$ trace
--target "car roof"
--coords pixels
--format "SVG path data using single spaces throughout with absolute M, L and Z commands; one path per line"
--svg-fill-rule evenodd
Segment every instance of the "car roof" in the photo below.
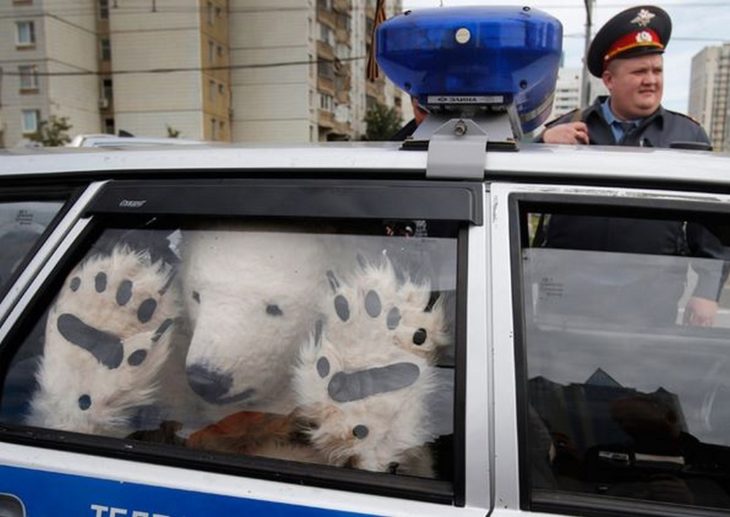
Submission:
M 179 145 L 193 145 L 205 143 L 201 141 L 167 137 L 169 138 L 119 136 L 108 134 L 82 134 L 74 137 L 67 147 L 103 147 L 116 148 L 145 146 L 150 147 L 156 146 Z
M 425 151 L 401 150 L 398 142 L 364 143 L 357 142 L 310 145 L 216 145 L 168 146 L 155 149 L 131 148 L 121 150 L 65 148 L 17 149 L 0 151 L 0 177 L 74 174 L 92 178 L 118 177 L 132 172 L 157 171 L 164 176 L 175 171 L 199 171 L 214 174 L 218 172 L 268 170 L 270 175 L 319 172 L 345 179 L 350 175 L 360 176 L 364 173 L 426 178 L 429 154 Z M 517 178 L 544 181 L 643 183 L 683 185 L 701 184 L 705 185 L 730 186 L 730 155 L 703 151 L 610 146 L 583 146 L 532 144 L 523 144 L 517 152 L 485 151 L 484 179 Z M 454 176 L 450 179 L 476 179 Z

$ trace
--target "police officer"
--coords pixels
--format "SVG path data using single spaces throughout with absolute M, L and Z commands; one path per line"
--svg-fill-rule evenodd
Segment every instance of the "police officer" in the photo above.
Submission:
M 639 6 L 622 11 L 603 26 L 591 44 L 587 58 L 588 67 L 593 76 L 601 77 L 611 95 L 600 97 L 586 110 L 572 112 L 549 124 L 537 141 L 548 143 L 668 147 L 675 142 L 709 144 L 707 136 L 701 126 L 686 116 L 664 109 L 661 105 L 663 86 L 663 53 L 671 35 L 671 20 L 666 12 L 654 6 Z M 724 260 L 727 254 L 724 246 L 706 227 L 693 222 L 554 214 L 550 219 L 538 245 L 555 248 L 663 255 L 686 255 Z M 672 324 L 676 316 L 678 299 L 682 292 L 686 271 L 676 266 L 673 271 L 666 270 L 662 281 L 634 282 L 633 289 L 642 293 L 646 302 L 643 307 L 631 309 L 641 313 L 655 324 Z M 722 266 L 705 269 L 699 260 L 693 266 L 699 273 L 699 283 L 685 309 L 685 322 L 693 325 L 712 326 L 718 306 L 717 301 L 725 274 L 717 272 Z
M 653 6 L 641 6 L 628 9 L 616 15 L 602 27 L 590 45 L 587 57 L 587 65 L 591 74 L 602 79 L 610 94 L 608 97 L 598 97 L 592 106 L 583 111 L 571 112 L 548 124 L 539 139 L 546 143 L 616 145 L 667 147 L 673 144 L 691 142 L 709 144 L 709 139 L 700 125 L 685 115 L 667 110 L 661 106 L 663 87 L 663 53 L 669 41 L 672 27 L 670 18 L 664 10 Z

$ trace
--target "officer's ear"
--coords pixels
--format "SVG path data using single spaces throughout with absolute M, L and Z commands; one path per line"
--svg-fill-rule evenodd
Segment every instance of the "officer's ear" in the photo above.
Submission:
M 613 71 L 613 67 L 614 61 L 610 61 L 602 73 L 601 77 L 604 84 L 609 92 L 612 93 L 613 84 L 614 76 Z

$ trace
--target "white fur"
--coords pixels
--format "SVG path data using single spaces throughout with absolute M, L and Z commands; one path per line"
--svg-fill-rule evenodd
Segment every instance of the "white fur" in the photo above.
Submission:
M 130 419 L 136 410 L 157 400 L 159 374 L 169 356 L 174 324 L 154 342 L 151 338 L 166 319 L 175 320 L 179 315 L 179 296 L 175 285 L 170 285 L 163 296 L 159 293 L 168 282 L 170 274 L 169 268 L 159 263 L 152 263 L 148 254 L 131 252 L 128 248 L 116 247 L 110 256 L 93 256 L 70 273 L 48 315 L 46 325 L 44 352 L 37 375 L 38 389 L 32 399 L 28 423 L 37 426 L 95 434 L 123 436 L 131 432 Z M 57 325 L 58 317 L 65 313 L 75 315 L 89 325 L 120 337 L 123 344 L 123 360 L 117 368 L 111 369 L 100 362 L 87 350 L 68 342 L 60 333 Z M 119 306 L 115 298 L 118 286 L 124 279 L 133 280 L 132 298 L 123 306 Z M 150 320 L 144 323 L 138 320 L 137 311 L 142 301 L 149 298 L 156 299 L 157 306 Z M 107 289 L 100 293 L 95 290 L 95 275 L 103 271 L 107 276 Z M 132 353 L 143 349 L 147 356 L 137 367 L 127 363 Z M 79 407 L 79 398 L 87 395 L 92 403 L 85 411 Z M 78 291 L 71 291 L 70 284 L 75 277 L 81 280 Z
M 223 229 L 185 232 L 183 243 L 183 294 L 192 332 L 186 363 L 188 370 L 195 365 L 231 378 L 232 383 L 225 396 L 233 396 L 252 388 L 256 392 L 246 400 L 228 403 L 213 402 L 207 406 L 210 416 L 219 418 L 242 409 L 254 409 L 285 414 L 294 409 L 289 382 L 299 346 L 306 338 L 318 317 L 319 300 L 325 291 L 328 250 L 321 238 L 316 235 L 304 233 L 287 233 L 254 227 L 235 227 Z M 267 305 L 276 305 L 283 314 L 277 316 L 266 313 Z
M 335 283 L 333 292 L 322 305 L 327 318 L 320 343 L 313 334 L 301 350 L 294 381 L 301 415 L 315 424 L 310 436 L 314 446 L 326 456 L 331 464 L 340 465 L 346 464 L 374 471 L 384 471 L 393 463 L 399 463 L 403 471 L 408 471 L 408 463 L 422 465 L 429 462 L 411 461 L 414 449 L 433 439 L 426 401 L 428 394 L 435 389 L 434 369 L 429 363 L 439 346 L 445 345 L 448 339 L 444 330 L 444 316 L 441 304 L 436 304 L 431 312 L 424 312 L 431 291 L 428 284 L 399 283 L 389 261 L 385 260 L 379 265 L 367 264 L 350 277 Z M 340 402 L 332 400 L 328 393 L 328 382 L 339 372 L 351 373 L 398 363 L 409 363 L 418 367 L 420 374 L 414 383 L 393 391 L 373 394 L 359 400 Z M 371 290 L 377 293 L 381 303 L 380 315 L 374 317 L 365 311 L 365 299 Z M 333 301 L 340 294 L 348 300 L 349 318 L 343 322 L 335 311 Z M 395 330 L 387 327 L 387 313 L 397 306 L 402 317 Z M 413 331 L 424 328 L 429 336 L 420 347 L 413 343 Z M 361 425 L 367 426 L 368 435 L 361 439 L 353 434 L 354 427 Z M 325 357 L 329 366 L 327 374 L 323 377 L 316 364 Z M 418 475 L 431 475 L 430 468 L 421 466 Z

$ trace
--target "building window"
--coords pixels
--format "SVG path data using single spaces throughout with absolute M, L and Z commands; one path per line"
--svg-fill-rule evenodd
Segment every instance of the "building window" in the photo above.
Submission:
M 320 61 L 318 64 L 318 73 L 319 77 L 330 79 L 334 79 L 334 69 L 332 61 Z
M 32 65 L 27 65 L 25 66 L 20 66 L 18 67 L 20 82 L 20 91 L 27 91 L 32 90 L 34 91 L 38 89 L 38 81 L 37 70 L 36 66 Z
M 207 2 L 207 11 L 206 9 L 207 17 L 207 21 L 208 25 L 213 25 L 215 20 L 215 11 L 214 6 L 212 2 Z
M 209 80 L 208 96 L 210 101 L 213 102 L 216 100 L 216 82 L 212 80 Z
M 320 40 L 334 47 L 334 33 L 331 28 L 321 23 L 320 28 Z
M 102 80 L 100 104 L 100 108 L 104 109 L 108 108 L 113 99 L 113 83 L 111 78 L 106 78 Z
M 210 130 L 210 134 L 211 140 L 216 140 L 217 130 L 217 122 L 215 118 L 211 118 Z
M 111 44 L 109 38 L 101 38 L 100 43 L 100 55 L 102 61 L 111 61 Z
M 211 65 L 215 60 L 215 44 L 212 40 L 208 40 L 208 61 Z
M 107 134 L 115 134 L 115 123 L 114 118 L 105 118 L 104 121 L 104 132 Z
M 99 0 L 98 4 L 99 12 L 99 18 L 105 20 L 109 18 L 109 1 L 107 0 Z
M 217 56 L 220 58 L 224 57 L 223 56 L 223 48 L 221 45 L 217 45 L 216 49 L 217 51 Z
M 37 132 L 40 118 L 40 114 L 39 110 L 22 110 L 22 131 L 24 135 L 32 134 Z
M 35 46 L 35 38 L 34 21 L 21 21 L 16 23 L 16 46 Z
M 220 83 L 219 85 L 218 83 L 218 92 L 220 95 L 224 95 L 225 91 L 225 87 L 224 84 Z
M 334 99 L 331 95 L 325 94 L 320 94 L 320 108 L 325 111 L 331 112 L 334 111 Z

